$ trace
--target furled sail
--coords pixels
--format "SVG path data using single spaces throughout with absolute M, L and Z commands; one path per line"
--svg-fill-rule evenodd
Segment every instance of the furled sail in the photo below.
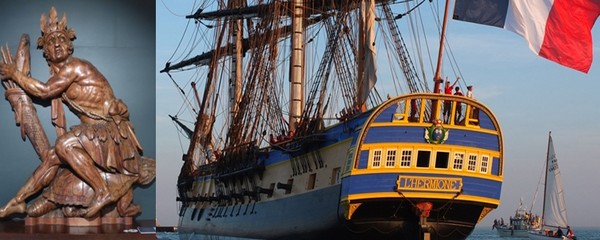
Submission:
M 360 92 L 358 102 L 359 106 L 360 105 L 364 104 L 368 98 L 370 92 L 373 88 L 377 80 L 376 71 L 376 59 L 375 36 L 375 4 L 374 0 L 370 0 L 368 1 L 362 1 L 362 18 L 364 21 L 365 26 L 364 41 L 364 70 L 362 76 L 362 81 L 359 81 L 360 87 Z

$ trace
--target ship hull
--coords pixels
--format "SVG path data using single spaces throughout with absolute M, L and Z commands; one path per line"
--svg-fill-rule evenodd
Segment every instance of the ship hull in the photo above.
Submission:
M 296 236 L 319 231 L 325 231 L 335 228 L 337 224 L 337 214 L 339 191 L 339 185 L 314 191 L 309 194 L 304 194 L 288 198 L 269 201 L 250 202 L 227 207 L 205 208 L 203 214 L 195 213 L 193 208 L 187 210 L 181 221 L 178 232 L 189 237 L 192 233 L 205 235 L 241 237 L 263 239 L 275 239 L 285 236 Z
M 466 239 L 475 227 L 475 223 L 481 212 L 482 206 L 463 203 L 454 203 L 452 210 L 443 212 L 439 211 L 431 212 L 441 218 L 433 218 L 427 223 L 432 226 L 423 230 L 419 224 L 419 218 L 414 215 L 412 206 L 407 201 L 389 200 L 372 201 L 364 205 L 364 209 L 356 215 L 363 215 L 361 220 L 350 221 L 339 215 L 344 211 L 339 204 L 340 184 L 331 187 L 284 199 L 236 205 L 227 207 L 207 208 L 201 210 L 191 208 L 186 210 L 178 228 L 181 239 L 201 239 L 207 236 L 232 237 L 238 237 L 260 239 L 416 239 L 422 239 L 424 233 L 429 232 L 431 239 Z M 434 205 L 440 206 L 447 203 L 430 199 L 420 199 L 433 201 Z
M 502 140 L 498 124 L 489 110 L 484 106 L 468 99 L 434 94 L 414 94 L 390 100 L 381 106 L 326 129 L 307 141 L 290 142 L 285 145 L 275 145 L 260 152 L 254 165 L 231 169 L 227 172 L 212 170 L 200 171 L 201 175 L 195 177 L 191 190 L 179 189 L 183 207 L 178 230 L 184 239 L 207 236 L 221 236 L 263 239 L 422 239 L 466 239 L 477 223 L 499 204 L 502 181 Z M 430 142 L 423 138 L 436 128 L 426 117 L 428 113 L 423 109 L 437 109 L 441 115 L 441 104 L 444 100 L 461 102 L 481 111 L 479 119 L 464 119 L 461 123 L 450 121 L 442 131 L 447 137 L 444 141 Z M 419 101 L 423 110 L 416 117 L 408 119 L 410 101 Z M 440 104 L 433 108 L 425 104 Z M 397 108 L 405 106 L 403 113 Z
M 528 238 L 528 230 L 524 229 L 515 230 L 507 227 L 497 227 L 497 231 L 499 236 L 501 237 L 520 238 Z
M 558 239 L 569 240 L 572 239 L 565 236 L 559 237 L 551 235 L 546 235 L 546 233 L 541 231 L 529 231 L 528 234 L 528 238 L 534 240 L 554 240 Z

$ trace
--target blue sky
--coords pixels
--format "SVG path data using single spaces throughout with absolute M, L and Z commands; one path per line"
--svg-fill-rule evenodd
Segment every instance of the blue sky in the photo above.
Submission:
M 600 208 L 594 206 L 594 200 L 600 197 L 600 183 L 598 173 L 600 166 L 600 121 L 600 103 L 596 98 L 600 90 L 600 63 L 595 61 L 587 75 L 539 57 L 529 50 L 524 39 L 514 33 L 498 28 L 451 20 L 448 27 L 448 39 L 464 80 L 473 85 L 475 97 L 493 110 L 500 123 L 504 135 L 505 159 L 504 180 L 500 206 L 486 217 L 478 226 L 490 227 L 494 219 L 507 218 L 518 208 L 520 198 L 524 199 L 526 207 L 530 207 L 541 173 L 546 154 L 548 132 L 552 131 L 553 140 L 562 174 L 569 221 L 572 226 L 600 226 Z M 187 149 L 187 140 L 180 136 L 167 114 L 176 114 L 182 104 L 178 91 L 166 74 L 157 73 L 173 53 L 184 31 L 187 21 L 183 16 L 194 11 L 192 1 L 157 1 L 156 101 L 157 167 L 157 213 L 158 225 L 177 225 L 176 180 L 182 163 L 181 156 Z M 598 25 L 593 29 L 594 55 L 599 57 L 600 31 Z M 541 192 L 532 210 L 541 214 Z M 187 77 L 173 75 L 183 83 Z M 191 55 L 202 53 L 198 51 Z

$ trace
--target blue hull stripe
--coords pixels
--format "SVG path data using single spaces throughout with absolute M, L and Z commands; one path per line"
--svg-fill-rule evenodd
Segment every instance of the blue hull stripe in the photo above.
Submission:
M 377 174 L 354 175 L 342 179 L 342 196 L 347 196 L 353 194 L 357 194 L 389 192 L 396 192 L 396 180 L 400 174 L 396 173 L 381 173 Z M 501 189 L 502 183 L 497 181 L 490 180 L 471 177 L 462 176 L 463 187 L 462 188 L 462 194 L 482 197 L 496 199 L 500 200 Z M 456 176 L 442 175 L 436 174 L 410 174 L 410 176 L 441 177 L 458 177 Z
M 373 120 L 373 122 L 378 123 L 382 123 L 391 122 L 393 118 L 393 116 L 396 111 L 396 105 L 391 104 L 390 106 L 380 112 L 376 119 Z
M 364 141 L 365 144 L 382 143 L 391 143 L 393 142 L 406 143 L 410 142 L 425 143 L 424 134 L 425 136 L 425 127 L 395 126 L 387 126 L 375 127 L 371 126 L 369 129 Z M 499 151 L 499 140 L 497 135 L 493 134 L 457 129 L 450 129 L 449 131 L 448 140 L 443 144 L 466 146 L 491 150 L 495 151 Z
M 359 162 L 358 169 L 367 169 L 368 165 L 369 157 L 369 150 L 362 150 L 360 153 L 359 159 L 358 160 Z
M 360 132 L 355 130 L 362 128 L 365 122 L 370 115 L 371 112 L 367 112 L 359 116 L 346 122 L 336 125 L 327 130 L 322 133 L 323 137 L 319 143 L 321 148 L 324 148 L 329 146 L 351 138 L 355 140 Z M 273 149 L 272 151 L 269 151 L 269 155 L 264 160 L 267 167 L 290 159 L 290 155 L 288 153 L 278 150 Z M 296 155 L 301 155 L 306 153 L 296 153 Z
M 361 169 L 366 169 L 368 164 L 368 158 L 369 152 L 368 150 L 364 150 L 360 152 L 358 168 Z
M 493 158 L 491 173 L 494 175 L 498 176 L 500 173 L 500 159 L 496 157 Z

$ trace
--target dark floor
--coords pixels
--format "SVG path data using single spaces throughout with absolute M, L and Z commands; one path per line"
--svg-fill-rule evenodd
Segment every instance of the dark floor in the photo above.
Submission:
M 94 240 L 98 239 L 107 240 L 118 239 L 135 240 L 156 240 L 156 234 L 125 233 L 124 230 L 129 229 L 135 229 L 138 227 L 153 227 L 155 224 L 153 220 L 135 220 L 132 226 L 122 225 L 107 225 L 91 227 L 69 227 L 62 225 L 48 225 L 26 226 L 23 220 L 13 220 L 9 221 L 0 221 L 0 239 L 4 240 L 31 239 L 47 239 L 70 240 L 75 239 Z

